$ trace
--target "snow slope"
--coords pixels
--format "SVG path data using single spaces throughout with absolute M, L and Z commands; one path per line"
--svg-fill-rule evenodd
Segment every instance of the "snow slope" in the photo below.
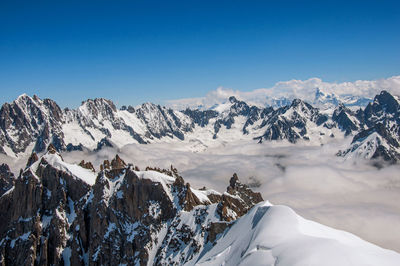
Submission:
M 89 185 L 94 185 L 96 180 L 96 174 L 90 170 L 84 168 L 80 166 L 75 164 L 71 164 L 63 161 L 63 159 L 57 154 L 46 153 L 43 157 L 49 164 L 58 169 L 62 171 L 64 171 L 73 176 L 74 178 L 83 180 L 83 181 Z
M 273 206 L 267 202 L 262 202 L 254 207 L 249 213 L 241 218 L 218 240 L 217 244 L 206 253 L 190 261 L 187 265 L 278 265 L 282 266 L 327 265 L 400 265 L 400 254 L 371 244 L 349 233 L 331 228 L 305 219 L 296 214 L 293 210 L 285 206 Z

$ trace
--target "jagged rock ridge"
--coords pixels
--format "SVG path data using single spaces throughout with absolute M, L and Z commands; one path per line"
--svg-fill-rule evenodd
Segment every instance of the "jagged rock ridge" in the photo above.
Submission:
M 62 265 L 122 264 L 137 265 L 182 265 L 201 253 L 205 246 L 214 243 L 226 229 L 230 227 L 233 221 L 243 215 L 257 203 L 263 200 L 260 194 L 253 192 L 240 182 L 235 174 L 226 193 L 222 194 L 212 190 L 195 190 L 186 183 L 174 167 L 164 170 L 153 168 L 143 171 L 124 162 L 118 155 L 110 163 L 107 159 L 101 166 L 102 170 L 96 175 L 90 162 L 81 162 L 79 166 L 66 163 L 53 147 L 49 146 L 48 152 L 24 170 L 18 178 L 11 178 L 15 184 L 6 183 L 2 188 L 7 191 L 0 197 L 0 209 L 3 214 L 0 218 L 0 265 Z

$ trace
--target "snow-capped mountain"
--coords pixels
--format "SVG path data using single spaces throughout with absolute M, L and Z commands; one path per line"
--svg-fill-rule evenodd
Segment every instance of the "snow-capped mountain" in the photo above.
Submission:
M 53 101 L 49 99 L 42 100 L 35 96 L 32 98 L 25 94 L 18 97 L 12 104 L 6 103 L 1 107 L 0 114 L 0 152 L 5 153 L 10 155 L 25 152 L 29 146 L 34 145 L 34 150 L 43 150 L 46 146 L 44 142 L 52 141 L 54 143 L 59 143 L 63 136 L 62 127 L 61 127 L 64 118 L 63 113 L 59 106 Z
M 34 156 L 27 166 L 0 197 L 0 264 L 5 265 L 104 265 L 238 265 L 242 263 L 254 265 L 275 265 L 277 261 L 286 265 L 396 265 L 400 259 L 400 254 L 368 243 L 351 234 L 329 228 L 299 217 L 288 207 L 272 205 L 264 201 L 260 195 L 239 182 L 236 173 L 230 180 L 226 192 L 222 193 L 204 188 L 196 189 L 187 184 L 172 165 L 170 169 L 148 168 L 141 170 L 131 164 L 127 164 L 117 155 L 111 162 L 107 160 L 100 166 L 100 172 L 96 173 L 91 163 L 83 161 L 78 165 L 65 162 L 53 145 L 49 145 L 47 152 L 39 158 Z
M 309 95 L 304 99 L 316 107 L 323 109 L 331 108 L 341 104 L 347 107 L 352 108 L 364 108 L 368 103 L 372 102 L 372 99 L 361 96 L 357 96 L 346 94 L 339 94 L 325 92 L 321 89 L 317 87 L 312 91 L 314 92 L 313 97 Z M 283 107 L 288 105 L 299 96 L 291 95 L 286 96 L 274 97 L 269 96 L 265 98 L 265 103 L 271 107 L 278 108 Z
M 351 147 L 344 151 L 340 151 L 339 155 L 347 157 L 359 157 L 368 159 L 372 159 L 380 157 L 387 161 L 396 162 L 400 160 L 400 102 L 398 97 L 392 95 L 385 91 L 383 91 L 378 95 L 376 96 L 373 102 L 369 104 L 364 110 L 357 115 L 362 126 L 360 132 L 354 136 Z
M 318 145 L 329 142 L 333 138 L 343 138 L 350 135 L 358 137 L 352 141 L 357 147 L 364 146 L 359 144 L 361 138 L 374 132 L 390 135 L 393 140 L 399 141 L 398 98 L 384 91 L 363 109 L 356 109 L 347 107 L 331 95 L 326 95 L 317 90 L 316 98 L 339 105 L 326 109 L 320 109 L 300 99 L 295 99 L 288 105 L 278 108 L 254 106 L 231 96 L 224 103 L 213 106 L 210 110 L 189 109 L 178 111 L 150 103 L 143 104 L 135 108 L 131 106 L 123 106 L 119 111 L 110 100 L 102 99 L 86 100 L 79 108 L 72 110 L 67 108 L 63 110 L 53 101 L 48 99 L 42 100 L 36 96 L 32 98 L 24 94 L 13 102 L 4 104 L 0 111 L 0 152 L 12 156 L 23 154 L 30 154 L 32 150 L 41 153 L 50 142 L 58 151 L 87 150 L 97 151 L 106 146 L 120 147 L 133 143 L 146 144 L 155 142 L 192 141 L 206 147 L 205 143 L 220 142 L 245 139 L 251 142 L 277 141 L 284 140 L 294 143 L 304 141 Z M 376 156 L 360 156 L 367 158 L 382 157 L 387 160 L 396 160 L 398 152 L 396 142 L 389 141 L 388 155 L 384 152 Z M 380 122 L 388 130 L 387 134 L 375 129 Z M 346 155 L 357 148 L 353 145 L 349 151 L 341 151 L 338 155 Z
M 265 128 L 265 133 L 259 137 L 260 141 L 265 140 L 273 140 L 286 139 L 293 143 L 294 143 L 299 139 L 309 140 L 313 130 L 314 131 L 325 130 L 321 125 L 328 121 L 328 116 L 320 113 L 318 109 L 313 107 L 309 104 L 298 99 L 295 99 L 290 106 L 282 107 L 271 113 L 265 118 L 260 126 L 261 128 Z
M 356 96 L 348 94 L 344 94 L 338 95 L 334 93 L 327 93 L 318 88 L 316 88 L 314 101 L 313 99 L 312 104 L 320 108 L 325 108 L 340 105 L 340 104 L 349 107 L 363 108 L 371 102 L 372 102 L 372 99 L 361 96 Z
M 192 122 L 181 112 L 174 111 L 170 109 L 149 103 L 144 104 L 135 109 L 117 110 L 116 106 L 110 101 L 105 99 L 86 100 L 77 110 L 62 109 L 53 101 L 48 99 L 42 100 L 36 96 L 32 98 L 26 95 L 22 95 L 11 104 L 5 103 L 0 110 L 0 152 L 10 155 L 16 155 L 26 152 L 30 153 L 32 149 L 37 152 L 43 151 L 47 144 L 51 143 L 59 150 L 81 150 L 85 148 L 93 150 L 102 146 L 105 142 L 120 146 L 132 143 L 148 143 L 156 139 L 166 137 L 182 139 L 185 133 L 192 130 Z

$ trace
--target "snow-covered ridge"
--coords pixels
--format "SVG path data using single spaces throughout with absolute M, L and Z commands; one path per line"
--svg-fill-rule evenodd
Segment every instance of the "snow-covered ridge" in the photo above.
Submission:
M 63 160 L 60 155 L 56 154 L 47 153 L 42 157 L 44 160 L 55 168 L 59 170 L 64 171 L 74 177 L 83 181 L 89 185 L 94 185 L 96 180 L 96 174 L 92 171 L 88 169 L 86 169 L 78 165 L 65 162 Z
M 400 254 L 393 251 L 383 249 L 367 242 L 349 233 L 331 228 L 303 218 L 298 215 L 291 209 L 285 206 L 273 206 L 267 202 L 257 204 L 247 215 L 238 219 L 235 223 L 217 242 L 207 253 L 195 260 L 188 263 L 188 265 L 282 265 L 286 266 L 315 265 L 350 265 L 397 265 L 400 260 Z

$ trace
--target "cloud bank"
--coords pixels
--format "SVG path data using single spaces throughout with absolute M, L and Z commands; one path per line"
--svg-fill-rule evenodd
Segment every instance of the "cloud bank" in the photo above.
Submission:
M 205 97 L 170 100 L 165 104 L 173 109 L 182 110 L 188 107 L 193 108 L 199 107 L 204 108 L 209 108 L 216 104 L 223 103 L 230 96 L 234 96 L 240 99 L 255 105 L 264 105 L 269 104 L 272 99 L 286 98 L 290 99 L 299 98 L 311 102 L 314 100 L 315 92 L 317 88 L 328 94 L 334 94 L 338 96 L 352 95 L 360 97 L 372 98 L 382 90 L 386 90 L 395 95 L 400 95 L 400 76 L 394 76 L 389 78 L 376 80 L 360 80 L 353 82 L 333 83 L 325 82 L 318 78 L 312 78 L 305 80 L 294 80 L 278 82 L 272 88 L 262 88 L 251 91 L 241 91 L 220 87 L 215 90 L 209 92 Z
M 293 145 L 285 142 L 256 144 L 245 142 L 224 143 L 200 153 L 194 153 L 185 149 L 184 144 L 180 145 L 173 143 L 160 143 L 145 145 L 131 144 L 118 150 L 107 148 L 95 154 L 87 154 L 76 152 L 63 154 L 64 159 L 71 162 L 78 162 L 82 159 L 93 161 L 96 167 L 105 159 L 110 159 L 118 152 L 124 160 L 139 166 L 142 170 L 147 166 L 155 166 L 167 168 L 172 164 L 178 169 L 186 181 L 196 189 L 204 186 L 225 192 L 230 177 L 235 171 L 242 181 L 251 184 L 260 184 L 253 189 L 261 192 L 264 198 L 275 204 L 283 204 L 292 207 L 301 215 L 307 218 L 335 228 L 351 232 L 366 240 L 387 248 L 400 252 L 400 231 L 394 229 L 400 228 L 400 165 L 393 165 L 379 170 L 375 168 L 368 162 L 343 161 L 343 158 L 334 156 L 337 150 L 347 145 L 348 139 L 321 146 Z

